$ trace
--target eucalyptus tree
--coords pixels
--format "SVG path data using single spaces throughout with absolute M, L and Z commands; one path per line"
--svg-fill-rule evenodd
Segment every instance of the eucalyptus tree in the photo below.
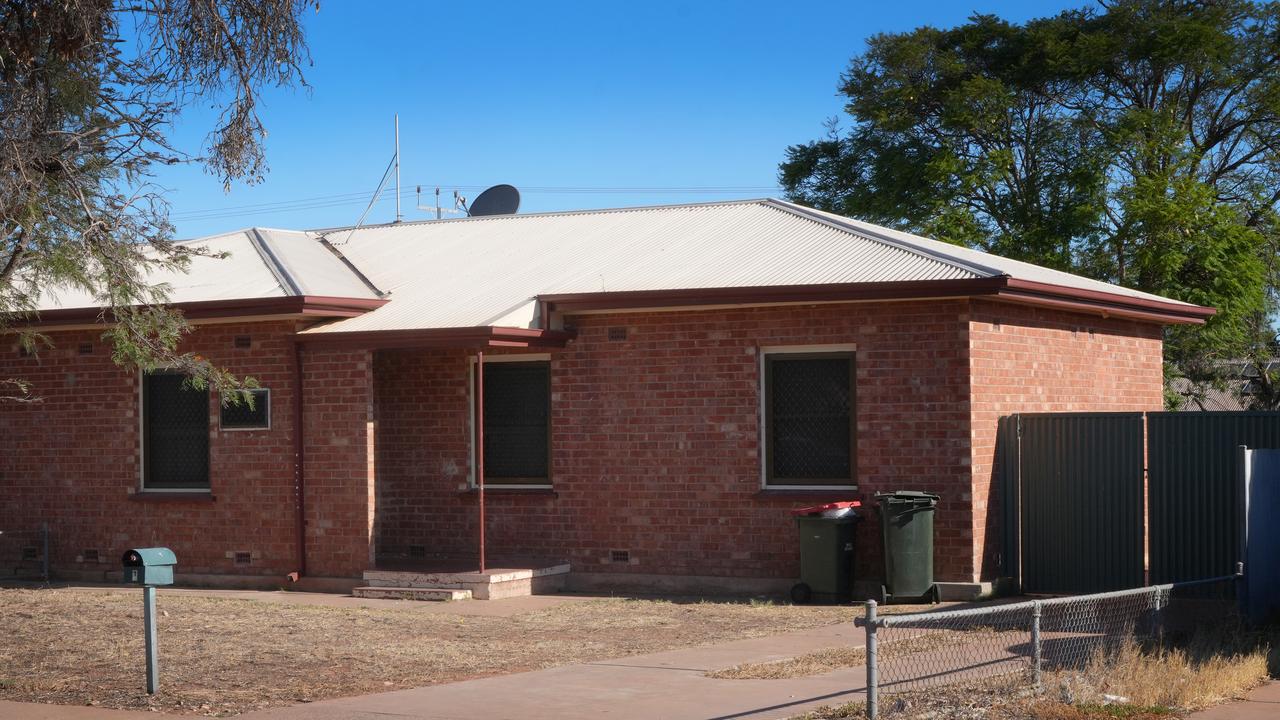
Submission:
M 267 170 L 262 148 L 266 131 L 257 113 L 263 88 L 304 84 L 301 68 L 309 59 L 301 23 L 305 12 L 319 5 L 313 0 L 6 0 L 0 4 L 0 332 L 9 332 L 34 351 L 49 340 L 28 329 L 41 295 L 53 288 L 74 288 L 91 293 L 106 308 L 100 318 L 118 363 L 148 368 L 162 364 L 184 370 L 195 384 L 231 389 L 243 382 L 196 355 L 178 352 L 178 341 L 189 328 L 179 313 L 165 306 L 167 288 L 150 286 L 146 275 L 159 268 L 183 268 L 203 249 L 174 243 L 165 195 L 151 183 L 153 169 L 173 163 L 200 162 L 227 186 L 236 181 L 257 182 Z M 216 106 L 221 111 L 201 148 L 179 148 L 169 139 L 173 120 L 194 103 Z M 31 389 L 23 378 L 0 376 L 0 398 L 31 399 Z

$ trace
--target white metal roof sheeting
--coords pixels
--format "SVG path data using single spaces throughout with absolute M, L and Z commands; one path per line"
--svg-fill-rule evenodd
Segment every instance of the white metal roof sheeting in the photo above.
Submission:
M 381 226 L 328 232 L 326 237 L 381 290 L 390 292 L 389 304 L 364 315 L 306 331 L 311 333 L 503 325 L 529 327 L 535 319 L 536 296 L 544 294 L 952 279 L 982 277 L 976 270 L 896 244 L 871 240 L 767 200 L 583 212 L 501 216 Z
M 528 327 L 536 325 L 537 296 L 549 294 L 950 280 L 1001 276 L 1144 299 L 1171 300 L 771 199 L 696 204 L 470 218 L 305 232 L 254 228 L 188 242 L 230 255 L 227 259 L 194 258 L 190 273 L 156 273 L 150 280 L 170 284 L 172 303 L 308 295 L 371 299 L 388 292 L 388 303 L 370 313 L 308 329 L 307 333 L 397 330 L 487 326 Z M 97 300 L 83 293 L 68 291 L 42 302 L 41 309 L 95 307 Z
M 984 267 L 989 277 L 1004 274 L 1016 279 L 1058 285 L 1071 288 L 1110 293 L 1123 296 L 1158 301 L 1178 305 L 1195 306 L 1191 304 L 1076 275 L 951 244 L 801 206 L 774 200 L 778 204 L 790 206 L 800 212 L 820 215 L 833 222 L 847 225 L 853 231 L 876 235 L 933 254 L 948 257 L 954 261 Z
M 226 257 L 193 256 L 188 272 L 157 270 L 148 274 L 148 283 L 153 286 L 168 284 L 170 302 L 177 303 L 268 298 L 298 295 L 374 298 L 378 295 L 335 256 L 308 234 L 300 232 L 259 229 L 247 229 L 226 234 L 182 242 L 177 244 L 202 248 L 210 254 Z M 97 307 L 100 299 L 80 289 L 59 287 L 46 290 L 37 306 L 42 310 Z

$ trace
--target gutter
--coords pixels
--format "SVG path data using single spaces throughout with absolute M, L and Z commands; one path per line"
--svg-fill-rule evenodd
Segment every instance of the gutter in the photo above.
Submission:
M 715 288 L 680 290 L 653 290 L 540 295 L 538 299 L 547 312 L 573 313 L 630 310 L 656 310 L 717 305 L 751 305 L 986 297 L 994 300 L 1050 307 L 1111 317 L 1119 317 L 1162 324 L 1202 324 L 1217 311 L 1212 308 L 1167 301 L 1016 279 L 1003 275 L 998 277 L 943 280 Z
M 394 330 L 345 331 L 300 333 L 294 336 L 295 342 L 311 347 L 338 348 L 386 349 L 425 347 L 563 347 L 577 335 L 570 331 L 491 326 L 472 327 Z
M 360 298 L 301 295 L 263 298 L 170 303 L 163 306 L 179 312 L 188 320 L 271 316 L 307 316 L 321 318 L 343 318 L 356 317 L 385 305 L 389 301 L 381 298 Z M 69 325 L 96 324 L 113 320 L 111 308 L 88 307 L 47 310 L 31 314 L 29 326 L 46 327 Z M 147 306 L 131 306 L 135 309 L 143 309 Z

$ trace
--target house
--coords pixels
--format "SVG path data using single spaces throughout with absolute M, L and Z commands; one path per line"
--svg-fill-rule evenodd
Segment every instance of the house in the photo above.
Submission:
M 255 228 L 195 241 L 230 258 L 197 260 L 189 274 L 161 277 L 195 328 L 184 346 L 262 384 L 254 407 L 228 406 L 164 373 L 145 375 L 113 365 L 90 297 L 66 293 L 48 299 L 38 321 L 55 346 L 31 357 L 6 344 L 0 373 L 31 380 L 44 402 L 1 406 L 0 527 L 50 524 L 54 572 L 64 577 L 110 578 L 121 552 L 131 546 L 167 545 L 177 552 L 179 576 L 189 582 L 277 585 L 288 575 L 316 587 L 351 587 L 366 571 L 408 563 L 477 563 L 483 501 L 485 556 L 568 563 L 571 586 L 761 591 L 788 587 L 799 571 L 792 508 L 905 488 L 938 492 L 935 571 L 940 580 L 967 584 L 993 579 L 999 563 L 999 499 L 992 494 L 997 418 L 1013 412 L 1157 410 L 1162 406 L 1162 326 L 1203 322 L 1211 310 L 879 227 L 773 199 L 486 217 L 301 232 Z M 877 524 L 864 521 L 858 533 L 858 575 L 871 579 L 881 573 Z M 486 491 L 475 487 L 480 443 Z
M 1274 378 L 1280 377 L 1280 355 L 1256 361 L 1234 359 L 1221 362 L 1217 366 L 1224 374 L 1224 385 L 1220 388 L 1209 382 L 1196 382 L 1184 377 L 1174 378 L 1170 384 L 1170 389 L 1180 397 L 1182 402 L 1179 411 L 1198 412 L 1267 410 L 1275 402 L 1276 392 Z

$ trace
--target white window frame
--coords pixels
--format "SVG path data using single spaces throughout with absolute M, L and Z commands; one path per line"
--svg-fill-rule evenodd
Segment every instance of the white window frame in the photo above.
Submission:
M 209 454 L 209 471 L 208 486 L 201 488 L 151 488 L 146 485 L 146 432 L 145 393 L 146 372 L 138 369 L 137 374 L 138 456 L 138 493 L 167 494 L 202 494 L 207 495 L 212 492 L 213 478 L 212 441 L 208 450 Z M 177 369 L 168 367 L 159 367 L 153 372 L 166 373 L 173 373 Z M 209 393 L 206 397 L 211 398 L 213 394 Z M 212 428 L 212 418 L 210 418 L 210 428 Z
M 857 483 L 844 485 L 828 484 L 814 485 L 768 484 L 767 400 L 766 373 L 765 368 L 766 356 L 773 355 L 824 353 L 854 353 L 856 377 L 856 357 L 857 345 L 853 343 L 837 344 L 792 345 L 782 346 L 761 346 L 757 351 L 758 389 L 758 415 L 759 433 L 758 437 L 760 486 L 762 490 L 789 491 L 858 491 Z M 850 422 L 855 424 L 855 438 L 856 436 L 856 400 L 851 412 Z M 851 448 L 852 459 L 857 456 L 856 448 Z M 855 398 L 857 397 L 856 388 L 851 388 Z
M 218 423 L 219 431 L 224 432 L 253 432 L 268 431 L 272 429 L 272 416 L 271 393 L 270 388 L 246 388 L 245 391 L 252 393 L 265 393 L 266 411 L 266 426 L 237 427 L 227 427 L 222 424 L 222 398 L 219 396 L 218 417 Z
M 468 487 L 475 490 L 478 486 L 476 480 L 477 453 L 476 432 L 476 392 L 475 383 L 477 358 L 473 355 L 469 357 L 468 372 L 468 449 L 470 461 L 468 469 Z M 485 355 L 484 364 L 515 362 L 551 362 L 551 353 L 538 353 L 536 354 L 521 354 Z M 530 489 L 545 490 L 552 489 L 554 484 L 551 464 L 549 457 L 548 468 L 548 483 L 518 484 L 501 483 L 494 485 L 486 484 L 486 489 Z M 554 402 L 553 398 L 549 398 L 549 402 Z M 550 433 L 550 417 L 548 420 Z

